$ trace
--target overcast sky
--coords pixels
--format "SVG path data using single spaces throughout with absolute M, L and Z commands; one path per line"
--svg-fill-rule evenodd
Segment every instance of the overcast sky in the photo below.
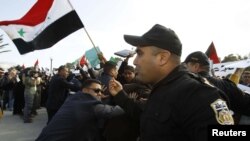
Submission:
M 250 52 L 250 17 L 250 0 L 70 0 L 72 4 L 93 40 L 96 46 L 99 46 L 104 55 L 108 59 L 112 56 L 114 52 L 124 49 L 131 49 L 133 46 L 126 44 L 123 38 L 123 34 L 141 35 L 150 29 L 156 22 L 174 30 L 179 37 L 183 45 L 182 62 L 188 54 L 194 51 L 201 51 L 205 52 L 212 41 L 214 42 L 218 56 L 222 58 L 229 54 L 238 54 L 242 56 L 247 56 Z M 8 53 L 0 53 L 0 62 L 9 62 L 16 63 L 21 65 L 32 66 L 38 58 L 40 67 L 50 67 L 50 58 L 53 58 L 53 66 L 57 67 L 67 62 L 71 62 L 83 55 L 85 51 L 91 48 L 92 46 L 83 29 L 81 29 L 62 40 L 50 49 L 32 52 L 25 55 L 19 55 L 17 50 L 13 45 L 8 46 L 12 51 Z M 21 18 L 32 6 L 37 0 L 0 0 L 0 20 L 11 20 Z M 5 43 L 9 41 L 8 36 L 4 36 Z

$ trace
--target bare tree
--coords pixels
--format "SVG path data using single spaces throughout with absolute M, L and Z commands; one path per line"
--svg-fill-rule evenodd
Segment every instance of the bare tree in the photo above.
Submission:
M 245 60 L 249 58 L 247 56 L 243 56 L 243 57 L 238 54 L 236 55 L 232 54 L 228 54 L 230 55 L 224 57 L 224 58 L 221 62 L 223 63 L 228 62 L 232 62 L 234 61 Z
M 0 53 L 10 52 L 12 50 L 4 50 L 6 46 L 10 45 L 8 43 L 4 43 L 3 36 L 3 34 L 1 34 L 0 37 Z

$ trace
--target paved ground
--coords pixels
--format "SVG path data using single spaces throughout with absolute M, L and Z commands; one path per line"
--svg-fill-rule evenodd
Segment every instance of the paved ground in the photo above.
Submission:
M 38 114 L 37 116 L 33 118 L 33 123 L 23 123 L 23 121 L 20 116 L 13 116 L 11 111 L 4 111 L 4 116 L 0 121 L 0 141 L 34 141 L 40 133 L 43 128 L 46 124 L 47 118 L 47 114 L 45 109 L 43 108 L 38 110 L 37 109 Z

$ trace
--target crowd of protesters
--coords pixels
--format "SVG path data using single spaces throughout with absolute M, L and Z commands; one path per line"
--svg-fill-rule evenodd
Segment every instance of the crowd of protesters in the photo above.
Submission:
M 128 64 L 128 60 L 133 56 L 132 54 L 126 57 L 119 67 L 116 62 L 106 60 L 102 54 L 98 54 L 100 61 L 100 69 L 91 68 L 88 63 L 85 63 L 87 70 L 85 70 L 78 64 L 75 69 L 80 73 L 73 73 L 67 67 L 63 65 L 58 68 L 56 74 L 48 75 L 44 72 L 32 67 L 28 68 L 16 67 L 9 68 L 7 72 L 0 68 L 0 87 L 1 109 L 13 111 L 13 115 L 20 115 L 23 119 L 23 123 L 31 123 L 37 114 L 37 109 L 44 107 L 47 109 L 48 119 L 47 123 L 36 141 L 62 140 L 85 141 L 122 141 L 183 140 L 190 140 L 194 141 L 207 140 L 207 131 L 205 127 L 211 124 L 216 125 L 229 125 L 238 124 L 240 115 L 250 115 L 249 111 L 250 97 L 244 94 L 232 81 L 211 76 L 208 71 L 210 71 L 208 58 L 201 52 L 196 52 L 189 55 L 183 63 L 179 62 L 182 50 L 182 45 L 178 37 L 173 30 L 157 24 L 142 36 L 125 35 L 124 37 L 126 42 L 137 47 L 136 51 L 137 55 L 134 61 L 136 68 Z M 250 87 L 250 75 L 249 71 L 244 71 L 240 83 Z M 232 111 L 238 115 L 232 117 Z
M 85 64 L 89 70 L 85 71 L 79 64 L 74 69 L 79 73 L 73 73 L 64 64 L 57 69 L 57 73 L 53 74 L 52 76 L 45 72 L 33 67 L 25 68 L 18 66 L 9 68 L 7 72 L 1 68 L 1 107 L 2 111 L 7 110 L 12 111 L 14 115 L 18 115 L 22 117 L 24 123 L 32 123 L 34 118 L 38 114 L 36 110 L 44 106 L 47 110 L 48 118 L 47 124 L 50 125 L 50 122 L 58 111 L 62 106 L 67 98 L 77 94 L 77 92 L 82 90 L 85 83 L 86 85 L 86 80 L 95 80 L 102 85 L 100 89 L 102 102 L 107 106 L 109 105 L 115 107 L 115 103 L 113 101 L 108 89 L 109 81 L 112 79 L 118 79 L 123 83 L 129 94 L 128 96 L 135 101 L 142 102 L 146 101 L 151 89 L 151 86 L 139 82 L 135 77 L 135 70 L 133 66 L 128 65 L 128 59 L 134 55 L 128 56 L 122 63 L 118 70 L 117 62 L 107 61 L 101 54 L 98 59 L 102 60 L 100 65 L 101 69 L 88 68 L 89 64 Z M 114 140 L 121 137 L 120 136 L 114 137 L 111 135 L 114 130 L 113 126 L 119 127 L 124 125 L 124 129 L 127 133 L 123 136 L 125 140 L 131 136 L 135 139 L 139 136 L 139 125 L 135 124 L 124 112 L 120 112 L 121 114 L 113 113 L 111 106 L 110 115 L 116 115 L 112 121 L 106 112 L 102 117 L 106 117 L 106 120 L 98 121 L 98 128 L 103 134 L 103 138 L 109 138 Z M 57 125 L 65 125 L 63 123 Z M 124 134 L 121 131 L 120 134 Z M 121 111 L 121 109 L 117 108 Z
M 13 115 L 18 115 L 22 117 L 23 117 L 25 123 L 30 123 L 32 122 L 32 118 L 30 117 L 34 117 L 38 114 L 36 110 L 42 108 L 40 107 L 44 107 L 47 99 L 47 95 L 48 83 L 50 78 L 51 77 L 44 72 L 43 72 L 36 70 L 35 69 L 31 67 L 26 69 L 19 66 L 15 66 L 17 67 L 13 67 L 9 68 L 7 72 L 4 72 L 4 69 L 1 69 L 1 74 L 0 83 L 1 109 L 3 110 L 7 110 L 12 111 Z

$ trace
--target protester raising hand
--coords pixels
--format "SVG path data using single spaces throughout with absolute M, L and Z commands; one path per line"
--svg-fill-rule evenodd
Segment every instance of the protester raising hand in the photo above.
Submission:
M 16 78 L 17 74 L 17 70 L 13 68 L 12 67 L 9 71 L 9 75 L 8 76 L 9 80 L 12 80 Z
M 102 52 L 98 53 L 97 55 L 101 63 L 105 64 L 107 61 L 107 60 L 104 56 Z
M 123 88 L 121 84 L 117 81 L 114 79 L 113 79 L 109 81 L 109 90 L 112 96 L 114 96 L 118 94 Z

